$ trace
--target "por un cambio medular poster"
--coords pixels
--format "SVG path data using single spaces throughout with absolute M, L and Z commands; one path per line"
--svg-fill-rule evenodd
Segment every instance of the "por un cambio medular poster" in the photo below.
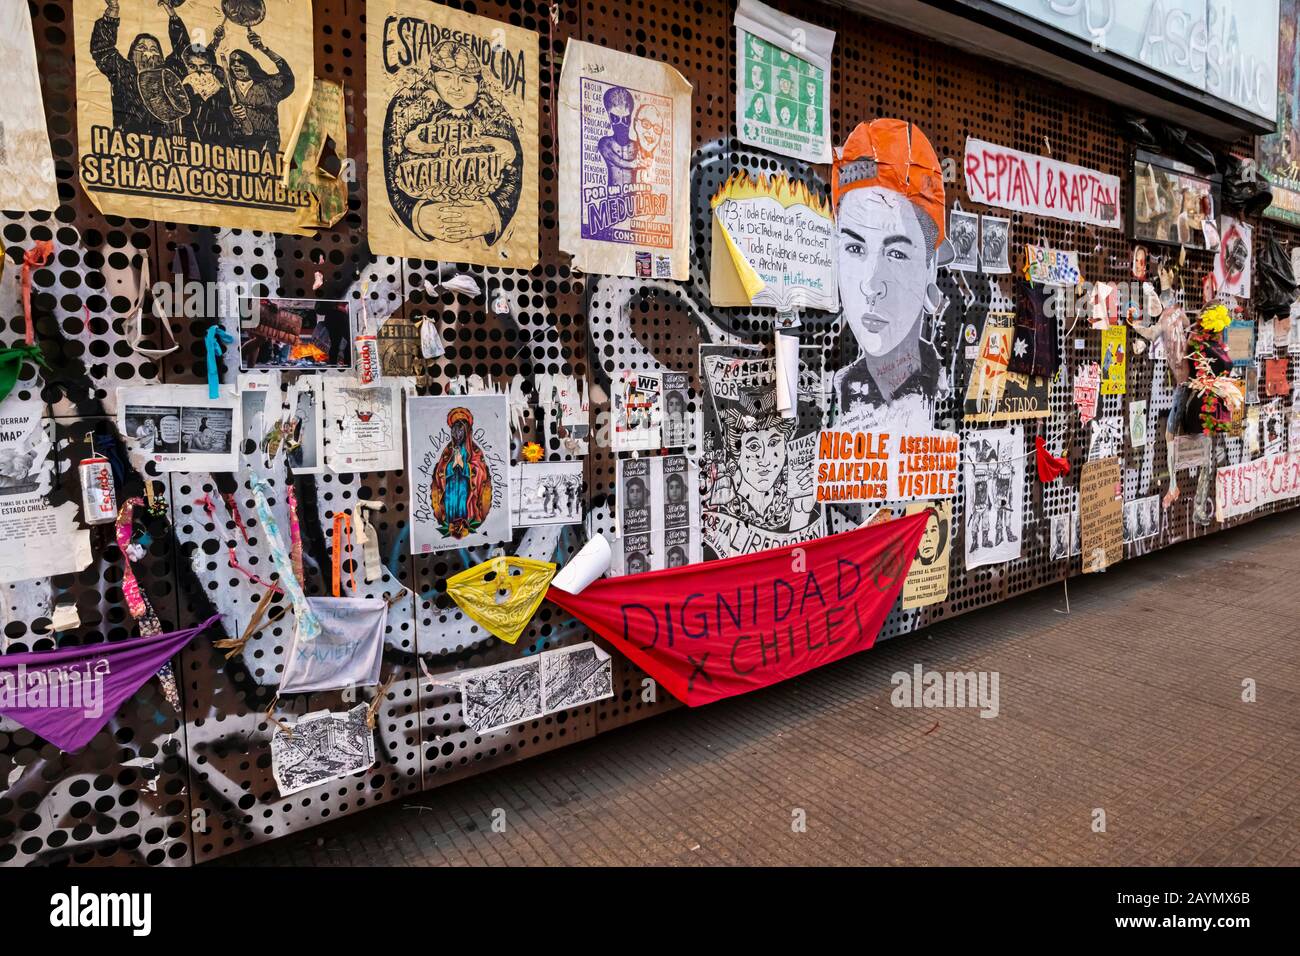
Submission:
M 152 0 L 74 0 L 80 181 L 90 198 L 104 214 L 190 224 L 294 232 L 312 210 L 312 196 L 287 185 L 288 162 L 313 89 L 312 0 L 188 0 L 169 4 Z
M 538 33 L 421 0 L 373 0 L 367 6 L 367 61 L 368 225 L 370 246 L 374 254 L 527 269 L 538 260 Z

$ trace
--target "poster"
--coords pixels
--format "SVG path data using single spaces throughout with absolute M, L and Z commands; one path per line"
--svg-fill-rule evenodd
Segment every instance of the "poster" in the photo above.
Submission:
M 964 409 L 966 422 L 994 422 L 1049 417 L 1048 379 L 1040 376 L 1030 376 L 1008 371 L 1015 330 L 1013 313 L 990 311 L 986 315 L 976 358 L 967 385 Z
M 614 393 L 613 410 L 614 417 L 612 447 L 614 451 L 653 450 L 662 447 L 662 424 L 663 406 L 662 379 L 658 373 L 635 372 L 625 370 L 613 380 Z
M 1101 367 L 1097 362 L 1080 365 L 1076 370 L 1073 389 L 1073 401 L 1080 414 L 1081 424 L 1086 424 L 1094 419 L 1097 412 L 1101 381 Z
M 668 448 L 684 448 L 692 445 L 694 441 L 693 419 L 690 413 L 690 397 L 689 374 L 677 372 L 663 372 L 661 378 L 663 401 L 662 446 Z
M 324 391 L 314 376 L 301 376 L 288 389 L 287 402 L 289 413 L 286 450 L 287 462 L 296 474 L 318 474 L 326 471 L 325 444 Z
M 360 703 L 346 712 L 317 711 L 296 719 L 289 718 L 279 721 L 270 742 L 272 772 L 281 798 L 307 789 L 352 776 L 370 769 L 375 763 L 374 731 L 367 723 L 368 704 Z
M 791 17 L 755 0 L 740 0 L 735 14 L 737 79 L 735 125 L 741 143 L 810 163 L 823 164 L 831 162 L 831 72 L 835 32 Z
M 1020 428 L 1012 427 L 969 432 L 964 451 L 964 504 L 967 516 L 965 535 L 965 566 L 967 570 L 991 564 L 1003 563 L 1020 557 L 1023 525 L 1025 457 L 1023 435 Z
M 52 507 L 47 500 L 55 482 L 55 463 L 52 457 L 53 422 L 44 420 L 45 405 L 38 392 L 16 387 L 0 404 L 0 483 L 0 557 L 0 585 L 84 570 L 92 560 L 89 532 L 79 523 L 77 504 L 71 500 Z
M 1082 564 L 1084 573 L 1100 572 L 1124 558 L 1124 520 L 1120 458 L 1113 458 L 1084 462 L 1080 477 L 1080 520 L 1082 551 Z
M 1123 449 L 1123 415 L 1112 415 L 1092 419 L 1089 437 L 1088 460 L 1093 460 L 1121 456 Z
M 626 574 L 680 567 L 701 561 L 699 476 L 696 466 L 684 455 L 665 456 L 618 459 L 616 480 L 616 497 L 618 504 L 620 546 L 614 564 Z
M 1244 318 L 1233 318 L 1224 333 L 1224 341 L 1234 368 L 1249 368 L 1257 370 L 1254 362 L 1256 326 L 1252 319 Z
M 409 452 L 408 456 L 411 479 L 410 530 L 412 555 L 510 540 L 512 531 L 509 501 L 510 485 L 510 440 L 508 398 L 504 395 L 410 397 L 407 404 Z
M 980 252 L 978 243 L 979 227 L 979 215 L 953 209 L 948 212 L 949 221 L 948 238 L 953 249 L 954 257 L 947 267 L 953 271 L 974 272 L 978 270 Z
M 835 312 L 840 307 L 835 268 L 837 252 L 833 212 L 827 199 L 811 191 L 806 184 L 783 174 L 753 177 L 738 170 L 720 187 L 711 200 L 712 216 L 712 241 L 709 301 L 716 306 L 762 306 L 788 312 L 809 308 Z
M 690 163 L 693 134 L 690 85 L 672 66 L 572 39 L 566 43 L 559 95 L 560 171 L 560 250 L 571 254 L 575 270 L 597 274 L 685 281 L 690 277 Z
M 356 378 L 331 375 L 324 378 L 324 404 L 326 448 L 326 464 L 336 473 L 378 472 L 400 470 L 403 466 L 402 396 L 404 379 L 382 378 L 378 385 L 362 386 Z
M 117 425 L 132 452 L 139 453 L 163 472 L 239 472 L 239 441 L 242 437 L 241 403 L 232 386 L 221 386 L 219 398 L 210 399 L 207 385 L 152 385 L 117 388 Z
M 816 500 L 820 503 L 880 503 L 956 497 L 960 457 L 960 438 L 955 432 L 931 431 L 920 433 L 855 432 L 839 430 L 822 430 L 818 437 Z
M 1120 179 L 1116 176 L 968 137 L 965 146 L 964 169 L 967 191 L 972 201 L 995 207 L 1113 229 L 1122 229 Z
M 512 527 L 526 527 L 544 525 L 569 525 L 582 523 L 585 498 L 584 466 L 582 461 L 562 462 L 522 463 L 516 466 L 511 486 Z
M 1009 241 L 1010 219 L 984 215 L 980 219 L 980 269 L 987 274 L 1010 274 L 1012 270 L 1009 259 Z
M 1204 176 L 1197 175 L 1194 168 L 1173 160 L 1150 156 L 1140 151 L 1133 165 L 1135 207 L 1133 236 L 1136 241 L 1166 243 L 1196 249 L 1206 249 L 1207 241 L 1204 226 L 1207 219 L 1212 223 L 1214 214 L 1213 183 Z
M 1050 519 L 1049 555 L 1051 560 L 1060 560 L 1080 554 L 1079 518 L 1078 513 L 1071 515 L 1053 515 Z
M 1203 467 L 1210 467 L 1212 459 L 1211 436 L 1204 434 L 1178 435 L 1173 437 L 1173 457 L 1175 471 L 1195 471 Z
M 425 0 L 371 0 L 366 7 L 366 72 L 368 168 L 368 240 L 373 254 L 529 270 L 538 261 L 538 161 L 539 34 Z
M 1288 438 L 1287 412 L 1280 399 L 1275 399 L 1261 408 L 1259 427 L 1260 432 L 1259 439 L 1263 452 L 1267 456 L 1272 456 L 1286 451 Z
M 1216 519 L 1221 522 L 1252 511 L 1260 507 L 1300 496 L 1300 452 L 1283 452 L 1241 464 L 1221 467 L 1216 470 Z
M 1258 168 L 1271 185 L 1272 203 L 1264 212 L 1265 216 L 1300 226 L 1300 100 L 1300 0 L 1279 0 L 1279 46 L 1277 66 L 1278 124 L 1276 133 L 1255 138 Z
M 1079 265 L 1077 252 L 1051 248 L 1043 245 L 1027 244 L 1025 270 L 1027 282 L 1060 285 L 1074 287 L 1082 281 L 1082 275 Z
M 1147 424 L 1146 420 L 1147 404 L 1146 400 L 1131 402 L 1129 406 L 1129 433 L 1131 447 L 1137 449 L 1145 446 L 1147 439 Z
M 902 120 L 883 118 L 860 124 L 851 132 L 833 166 L 833 192 L 836 204 L 839 247 L 837 268 L 847 362 L 833 373 L 833 426 L 845 430 L 926 431 L 934 426 L 936 404 L 948 396 L 951 388 L 948 372 L 933 341 L 946 299 L 938 292 L 938 268 L 950 249 L 945 240 L 945 197 L 941 164 L 923 130 Z
M 613 696 L 611 656 L 589 641 L 495 665 L 461 672 L 447 677 L 448 685 L 459 686 L 462 698 L 462 715 L 466 727 L 475 734 L 483 734 L 569 708 Z
M 802 349 L 798 385 L 798 417 L 786 418 L 777 410 L 775 358 L 752 349 L 722 345 L 700 345 L 702 397 L 700 462 L 703 553 L 705 560 L 745 554 L 822 537 L 827 533 L 823 510 L 815 503 L 814 472 L 819 424 L 822 417 L 821 379 L 815 370 L 816 350 Z
M 1124 542 L 1137 542 L 1159 535 L 1161 528 L 1162 508 L 1159 494 L 1123 502 Z
M 1212 297 L 1231 296 L 1249 299 L 1251 294 L 1253 249 L 1253 228 L 1247 223 L 1225 215 L 1220 218 L 1220 247 L 1215 255 L 1212 274 L 1206 277 L 1206 288 Z
M 1101 369 L 1102 379 L 1100 389 L 1101 395 L 1124 395 L 1126 390 L 1126 364 L 1127 352 L 1126 327 L 1121 325 L 1103 329 L 1101 333 L 1101 344 L 1102 354 Z
M 277 371 L 239 373 L 237 392 L 241 403 L 242 454 L 256 455 L 273 428 L 279 425 L 283 416 L 283 399 L 280 376 Z
M 910 515 L 929 508 L 934 510 L 928 521 L 903 586 L 901 607 L 911 609 L 943 602 L 947 600 L 952 536 L 952 501 L 920 502 L 908 505 L 904 513 Z
M 74 0 L 79 154 L 78 179 L 93 203 L 106 215 L 231 228 L 300 232 L 299 222 L 312 206 L 309 195 L 286 185 L 292 151 L 311 96 L 314 67 L 312 0 L 267 0 L 263 1 L 193 0 L 172 5 L 154 0 Z
M 5 95 L 0 98 L 0 210 L 15 212 L 54 211 L 58 208 L 57 182 L 46 122 L 29 5 L 21 2 L 9 2 L 0 9 L 0 62 L 5 65 Z
M 287 186 L 307 197 L 308 206 L 300 212 L 298 224 L 305 233 L 333 226 L 347 212 L 349 180 L 352 170 L 348 160 L 347 122 L 343 84 L 317 77 L 314 81 L 306 115 L 296 141 L 287 176 Z
M 240 367 L 245 370 L 284 369 L 299 371 L 338 370 L 351 368 L 353 327 L 350 315 L 350 302 L 343 300 L 257 298 L 244 300 L 247 304 L 242 312 L 250 317 L 240 324 Z

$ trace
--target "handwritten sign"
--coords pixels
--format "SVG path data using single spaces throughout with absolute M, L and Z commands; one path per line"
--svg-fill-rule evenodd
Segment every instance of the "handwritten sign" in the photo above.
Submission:
M 1087 223 L 1111 229 L 1122 229 L 1120 210 L 1120 179 L 1116 176 L 974 139 L 967 138 L 964 169 L 967 190 L 972 200 L 979 203 L 1068 221 Z
M 1077 252 L 1057 249 L 1035 244 L 1026 244 L 1026 257 L 1025 276 L 1028 282 L 1074 286 L 1082 281 Z
M 1073 400 L 1080 413 L 1081 423 L 1086 424 L 1096 416 L 1101 383 L 1101 369 L 1099 364 L 1094 362 L 1079 367 L 1076 372 L 1074 384 Z
M 1120 473 L 1120 458 L 1113 457 L 1085 463 L 1080 476 L 1080 512 L 1083 572 L 1088 573 L 1101 571 L 1124 558 L 1123 502 Z
M 818 502 L 865 502 L 904 501 L 952 497 L 956 496 L 959 461 L 959 437 L 954 433 L 939 431 L 921 434 L 893 434 L 881 431 L 822 430 L 819 435 L 816 492 Z
M 1300 452 L 1284 452 L 1242 464 L 1218 468 L 1216 472 L 1216 517 L 1219 522 L 1247 513 L 1265 505 L 1291 499 L 1300 496 Z

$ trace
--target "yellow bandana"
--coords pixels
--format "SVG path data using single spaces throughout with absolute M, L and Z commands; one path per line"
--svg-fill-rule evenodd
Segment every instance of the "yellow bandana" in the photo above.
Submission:
M 514 644 L 530 621 L 541 602 L 557 569 L 556 564 L 512 556 L 499 556 L 463 571 L 447 580 L 447 592 L 468 616 L 495 636 L 508 643 Z

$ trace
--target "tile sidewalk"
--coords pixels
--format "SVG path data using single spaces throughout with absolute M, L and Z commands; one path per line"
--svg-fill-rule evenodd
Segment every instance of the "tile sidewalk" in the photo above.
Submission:
M 1059 585 L 903 637 L 790 682 L 691 712 L 678 710 L 588 741 L 238 853 L 217 865 L 340 865 L 1043 864 L 1070 865 L 1300 864 L 1300 512 L 1292 511 L 1119 565 L 1104 574 L 1070 581 L 1070 615 Z M 975 710 L 916 710 L 891 707 L 891 675 L 920 663 L 927 669 L 999 672 L 1000 714 L 983 720 Z M 1255 704 L 1240 700 L 1246 677 L 1258 684 Z M 490 829 L 496 808 L 505 810 L 505 833 Z M 1105 811 L 1106 832 L 1092 832 L 1096 809 Z M 792 830 L 798 810 L 807 818 L 804 833 Z

